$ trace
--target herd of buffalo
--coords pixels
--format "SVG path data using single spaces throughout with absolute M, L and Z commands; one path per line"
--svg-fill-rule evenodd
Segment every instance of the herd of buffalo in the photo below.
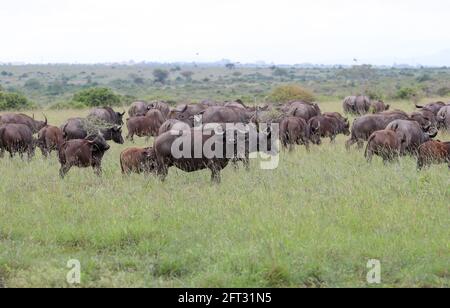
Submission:
M 248 107 L 240 100 L 233 102 L 222 102 L 206 101 L 196 104 L 186 104 L 172 108 L 165 102 L 134 102 L 128 111 L 129 117 L 126 121 L 128 132 L 126 139 L 133 141 L 135 136 L 155 139 L 153 147 L 145 148 L 130 148 L 121 153 L 120 162 L 123 173 L 155 173 L 163 179 L 167 176 L 168 169 L 173 166 L 187 172 L 208 169 L 212 171 L 212 181 L 220 182 L 220 172 L 231 162 L 243 161 L 248 169 L 249 154 L 261 151 L 259 141 L 264 140 L 265 144 L 269 144 L 268 152 L 272 153 L 279 139 L 284 149 L 293 150 L 296 145 L 304 145 L 309 152 L 310 143 L 320 145 L 323 138 L 330 138 L 332 143 L 340 133 L 351 137 L 345 144 L 348 150 L 356 143 L 360 149 L 367 143 L 365 155 L 369 162 L 374 155 L 380 156 L 385 162 L 396 160 L 403 155 L 411 155 L 417 158 L 419 169 L 432 163 L 447 163 L 450 169 L 450 142 L 434 141 L 439 129 L 450 131 L 450 103 L 436 102 L 423 106 L 417 106 L 417 111 L 410 113 L 399 110 L 390 110 L 390 106 L 381 101 L 373 101 L 364 96 L 350 96 L 343 101 L 343 113 L 358 116 L 351 126 L 348 118 L 337 112 L 322 112 L 318 104 L 296 101 L 285 104 L 275 104 Z M 45 158 L 53 151 L 57 151 L 60 164 L 60 174 L 63 178 L 72 167 L 92 167 L 97 174 L 101 174 L 101 164 L 103 156 L 110 148 L 107 141 L 123 144 L 122 128 L 124 123 L 125 112 L 117 112 L 109 107 L 92 109 L 86 118 L 70 118 L 61 127 L 51 126 L 46 119 L 42 122 L 23 114 L 7 113 L 0 115 L 0 157 L 4 156 L 5 151 L 9 152 L 12 158 L 16 153 L 23 157 L 26 153 L 29 159 L 33 158 L 36 147 L 40 148 Z M 207 143 L 213 138 L 215 142 L 228 143 L 238 134 L 249 134 L 252 130 L 257 136 L 258 141 L 253 147 L 247 143 L 243 154 L 232 157 L 175 157 L 171 150 L 173 143 L 188 130 L 193 141 Z M 213 123 L 223 126 L 228 123 L 242 123 L 246 125 L 247 130 L 221 131 L 215 130 L 212 134 L 194 138 L 199 133 L 198 126 L 199 120 L 202 125 Z M 279 136 L 275 136 L 271 128 L 276 123 L 279 128 Z M 261 124 L 265 125 L 266 129 L 261 129 Z

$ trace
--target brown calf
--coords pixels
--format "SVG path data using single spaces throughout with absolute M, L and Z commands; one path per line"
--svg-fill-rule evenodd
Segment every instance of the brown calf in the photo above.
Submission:
M 450 142 L 428 141 L 420 146 L 419 149 L 418 162 L 417 166 L 420 171 L 424 166 L 428 166 L 434 163 L 437 164 L 443 163 L 447 163 L 450 170 Z
M 123 174 L 130 174 L 133 172 L 138 174 L 145 173 L 155 172 L 157 167 L 156 162 L 156 158 L 155 151 L 151 148 L 130 148 L 123 151 L 120 156 L 121 169 Z

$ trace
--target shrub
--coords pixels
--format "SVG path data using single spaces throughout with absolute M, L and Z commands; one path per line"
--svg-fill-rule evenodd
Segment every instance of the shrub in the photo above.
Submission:
M 412 88 L 408 87 L 403 87 L 405 88 L 400 88 L 397 92 L 395 96 L 395 98 L 400 99 L 410 99 L 417 96 L 418 94 L 418 93 L 417 89 Z
M 83 103 L 85 105 L 89 107 L 114 106 L 120 105 L 122 101 L 122 97 L 114 93 L 111 89 L 105 88 L 91 88 L 79 92 L 75 94 L 73 98 L 73 102 L 79 103 Z
M 153 72 L 153 76 L 155 77 L 155 81 L 162 83 L 166 83 L 165 82 L 169 76 L 169 72 L 167 70 L 161 69 L 155 69 Z
M 271 101 L 278 103 L 285 103 L 296 100 L 308 102 L 313 102 L 315 99 L 314 95 L 309 91 L 305 89 L 298 85 L 283 85 L 285 86 L 280 86 L 273 90 L 269 97 Z
M 450 87 L 446 86 L 447 87 L 443 87 L 437 90 L 437 94 L 442 97 L 450 96 Z
M 0 91 L 0 110 L 12 110 L 29 109 L 34 107 L 34 104 L 29 101 L 26 97 L 20 94 L 16 93 L 11 93 Z
M 275 68 L 272 73 L 273 76 L 284 77 L 284 76 L 288 76 L 289 74 L 288 70 L 281 68 Z
M 39 90 L 42 86 L 42 85 L 39 80 L 35 79 L 30 79 L 25 82 L 24 87 L 31 90 Z

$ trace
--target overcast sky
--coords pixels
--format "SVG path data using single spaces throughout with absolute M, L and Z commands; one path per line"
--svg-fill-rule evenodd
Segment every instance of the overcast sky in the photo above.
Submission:
M 125 61 L 129 60 L 170 62 L 177 61 L 214 61 L 226 58 L 234 61 L 247 62 L 263 61 L 284 64 L 300 63 L 349 64 L 356 58 L 365 63 L 382 64 L 404 63 L 415 64 L 450 65 L 450 1 L 446 0 L 125 0 L 2 0 L 0 7 L 0 62 L 28 62 L 37 63 L 60 62 L 76 62 L 81 63 Z

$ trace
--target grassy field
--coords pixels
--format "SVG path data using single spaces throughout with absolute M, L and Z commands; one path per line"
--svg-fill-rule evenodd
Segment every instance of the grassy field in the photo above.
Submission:
M 114 144 L 104 159 L 104 176 L 98 179 L 90 169 L 82 170 L 73 169 L 63 182 L 58 175 L 59 165 L 55 156 L 45 162 L 39 153 L 31 163 L 25 163 L 17 159 L 0 159 L 0 287 L 66 287 L 67 262 L 71 259 L 80 259 L 82 272 L 81 287 L 366 287 L 367 261 L 375 258 L 382 262 L 382 287 L 450 287 L 450 202 L 450 174 L 446 165 L 435 166 L 422 172 L 417 172 L 415 159 L 405 157 L 400 163 L 385 166 L 379 158 L 369 165 L 359 150 L 346 151 L 344 145 L 346 137 L 340 136 L 336 144 L 325 143 L 320 147 L 314 146 L 309 154 L 302 146 L 293 153 L 282 153 L 279 168 L 272 171 L 260 170 L 255 160 L 250 172 L 228 168 L 223 173 L 223 183 L 219 186 L 211 185 L 209 171 L 187 174 L 172 168 L 165 184 L 152 177 L 137 176 L 122 177 L 119 165 L 119 153 L 131 143 L 121 146 Z M 47 111 L 50 123 L 60 125 L 68 116 L 83 115 L 83 111 Z M 327 111 L 341 111 L 339 102 L 322 102 L 321 107 Z M 394 107 L 412 111 L 411 103 L 399 102 Z M 450 140 L 450 136 L 440 134 L 441 140 Z M 137 145 L 144 145 L 143 139 Z

